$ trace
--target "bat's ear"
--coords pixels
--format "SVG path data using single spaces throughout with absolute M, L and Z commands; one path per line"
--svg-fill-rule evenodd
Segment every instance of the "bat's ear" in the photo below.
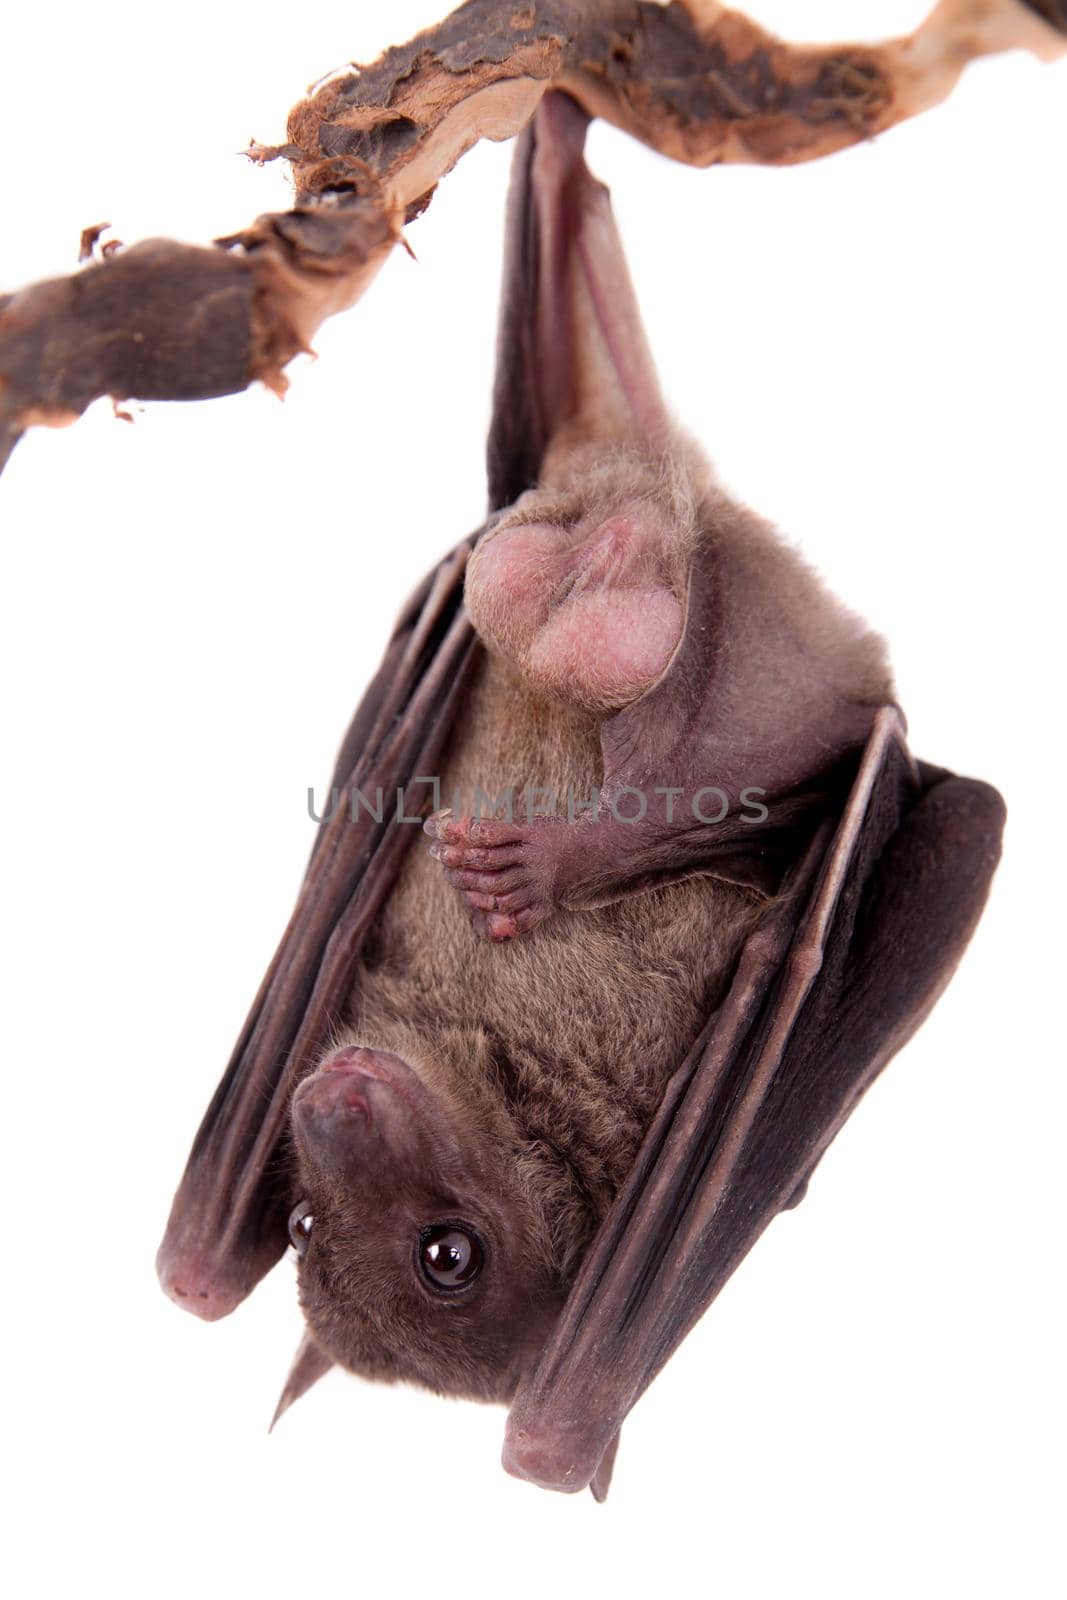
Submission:
M 272 1418 L 269 1432 L 273 1429 L 285 1412 L 334 1366 L 333 1359 L 318 1345 L 309 1332 L 305 1332 L 294 1358 Z
M 552 456 L 580 443 L 635 440 L 658 451 L 669 444 L 670 428 L 606 188 L 592 177 L 582 158 L 588 117 L 568 95 L 547 92 L 517 145 L 510 196 L 493 415 L 488 448 L 490 503 L 494 510 L 507 505 L 551 471 Z

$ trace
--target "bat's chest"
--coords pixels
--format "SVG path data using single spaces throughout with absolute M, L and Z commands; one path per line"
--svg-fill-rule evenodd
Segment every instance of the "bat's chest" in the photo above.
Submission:
M 559 913 L 515 942 L 491 945 L 473 930 L 466 907 L 419 836 L 409 848 L 399 880 L 376 926 L 352 998 L 353 1019 L 370 1041 L 388 1047 L 392 1019 L 402 1016 L 431 1052 L 456 1053 L 456 1040 L 486 1039 L 493 1058 L 507 1063 L 509 1082 L 573 1102 L 581 1087 L 598 1099 L 609 1094 L 621 1116 L 639 1130 L 728 980 L 739 946 L 760 908 L 753 896 L 709 878 L 694 878 L 593 911 Z M 526 794 L 566 816 L 568 803 L 586 802 L 602 776 L 596 719 L 574 708 L 532 698 L 511 668 L 495 659 L 487 661 L 459 717 L 441 766 L 442 804 L 488 816 L 511 802 L 516 820 L 524 819 Z

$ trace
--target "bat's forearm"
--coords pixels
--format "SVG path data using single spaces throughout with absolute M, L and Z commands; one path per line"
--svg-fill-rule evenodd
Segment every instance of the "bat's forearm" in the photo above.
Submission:
M 716 784 L 691 782 L 683 785 L 661 784 L 621 789 L 606 799 L 597 817 L 556 828 L 545 835 L 551 849 L 553 898 L 561 908 L 573 910 L 592 909 L 694 874 L 708 873 L 767 892 L 776 889 L 784 862 L 794 851 L 798 834 L 807 830 L 827 797 L 823 794 L 778 801 L 761 788 L 746 788 L 735 796 Z
M 434 814 L 425 826 L 434 841 L 430 848 L 452 885 L 464 895 L 481 932 L 493 940 L 507 940 L 524 934 L 557 911 L 589 911 L 697 874 L 707 874 L 769 894 L 777 890 L 783 871 L 826 808 L 833 787 L 828 780 L 817 789 L 784 798 L 768 797 L 763 789 L 746 789 L 733 798 L 717 785 L 697 783 L 624 787 L 602 798 L 594 814 L 580 814 L 585 802 L 553 795 L 550 814 L 526 819 L 455 818 L 449 810 Z

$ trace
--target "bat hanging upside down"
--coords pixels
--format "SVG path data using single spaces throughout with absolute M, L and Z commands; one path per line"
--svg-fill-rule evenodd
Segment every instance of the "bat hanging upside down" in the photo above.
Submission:
M 228 1313 L 293 1242 L 308 1330 L 282 1397 L 282 1410 L 335 1362 L 363 1375 L 511 1405 L 504 1465 L 545 1487 L 606 1493 L 621 1421 L 775 1213 L 799 1200 L 811 1170 L 869 1082 L 920 1023 L 946 983 L 979 917 L 998 855 L 1004 808 L 996 791 L 911 760 L 882 644 L 761 520 L 726 496 L 700 452 L 672 425 L 658 389 L 606 193 L 583 164 L 586 116 L 564 95 L 548 93 L 516 150 L 490 458 L 491 517 L 483 530 L 446 559 L 409 604 L 346 739 L 301 898 L 190 1156 L 159 1257 L 162 1285 L 180 1304 L 209 1319 Z

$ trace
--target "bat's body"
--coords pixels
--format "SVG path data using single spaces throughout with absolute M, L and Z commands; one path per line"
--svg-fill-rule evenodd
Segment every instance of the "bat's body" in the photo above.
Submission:
M 501 945 L 477 932 L 465 901 L 426 850 L 409 849 L 397 885 L 371 938 L 354 987 L 351 1016 L 357 1042 L 395 1051 L 416 1036 L 424 1059 L 468 1101 L 483 1091 L 469 1079 L 489 1070 L 516 1141 L 545 1141 L 555 1152 L 553 1175 L 564 1171 L 592 1230 L 628 1169 L 667 1080 L 721 995 L 741 942 L 763 904 L 762 896 L 716 879 L 699 876 L 594 910 L 562 910 L 525 936 Z M 587 797 L 600 781 L 597 727 L 592 716 L 533 694 L 505 660 L 486 656 L 469 693 L 441 768 L 443 792 L 463 795 L 466 814 L 475 814 L 477 787 L 495 797 L 509 789 L 518 798 L 531 786 Z
M 777 872 L 759 835 L 774 831 L 774 816 L 754 800 L 733 828 L 701 823 L 690 802 L 702 790 L 696 812 L 715 817 L 731 780 L 739 796 L 751 774 L 766 797 L 773 772 L 764 755 L 788 751 L 805 725 L 831 728 L 832 694 L 851 709 L 839 724 L 842 749 L 862 741 L 889 689 L 880 646 L 757 519 L 729 501 L 691 451 L 674 458 L 669 493 L 652 463 L 602 457 L 590 467 L 579 450 L 563 487 L 530 494 L 484 538 L 468 572 L 466 601 L 487 643 L 441 762 L 440 785 L 461 821 L 436 823 L 438 860 L 410 849 L 360 964 L 341 1041 L 403 1059 L 468 1120 L 478 1105 L 487 1132 L 522 1168 L 542 1251 L 557 1287 L 564 1287 L 632 1163 L 668 1080 L 722 997 L 744 939 L 758 922 Z M 704 738 L 703 772 L 630 770 L 626 803 L 592 814 L 591 797 L 613 783 L 604 739 L 617 736 L 621 710 L 644 694 L 650 630 L 639 627 L 645 610 L 655 610 L 655 572 L 672 568 L 669 654 L 684 654 L 715 626 L 716 651 L 734 658 L 732 692 L 751 752 L 735 731 Z M 553 637 L 546 684 L 510 644 L 524 605 Z M 547 893 L 541 880 L 551 851 L 596 869 L 594 894 L 573 879 Z M 552 677 L 567 627 L 581 645 L 592 636 L 588 679 Z M 789 786 L 821 775 L 830 739 L 788 774 Z M 753 575 L 733 626 L 723 621 L 722 591 L 736 592 Z M 787 634 L 819 665 L 805 674 L 786 660 Z M 690 604 L 683 643 L 675 593 L 709 596 L 709 605 Z M 556 533 L 563 511 L 591 524 L 582 538 Z M 658 544 L 628 561 L 629 548 L 649 528 Z M 491 848 L 478 842 L 479 816 L 504 840 Z M 654 747 L 654 721 L 635 738 L 641 753 Z M 529 562 L 531 534 L 550 549 Z M 775 675 L 769 679 L 767 645 L 772 626 Z M 526 812 L 538 806 L 549 815 L 527 824 Z M 676 789 L 668 823 L 664 787 Z M 625 687 L 607 680 L 606 660 Z M 512 582 L 509 561 L 523 562 Z M 647 872 L 656 886 L 637 887 Z M 600 695 L 612 708 L 591 708 Z
M 159 1262 L 167 1291 L 208 1317 L 229 1311 L 284 1248 L 286 1211 L 310 1331 L 282 1400 L 286 1404 L 335 1361 L 373 1377 L 414 1379 L 446 1392 L 513 1401 L 506 1464 L 547 1487 L 605 1490 L 621 1419 L 763 1228 L 790 1203 L 865 1086 L 920 1022 L 951 973 L 979 914 L 998 851 L 1003 806 L 988 787 L 915 765 L 906 751 L 883 646 L 757 517 L 732 502 L 666 416 L 606 198 L 582 162 L 585 119 L 566 98 L 547 96 L 517 156 L 490 465 L 492 516 L 474 549 L 450 557 L 406 612 L 337 763 L 345 800 L 381 784 L 438 778 L 443 796 L 425 831 L 336 814 L 322 832 L 296 913 L 192 1154 Z
M 335 1031 L 332 1052 L 296 1105 L 314 1105 L 325 1126 L 299 1126 L 305 1196 L 310 1196 L 316 1248 L 304 1261 L 301 1289 L 312 1328 L 332 1357 L 371 1375 L 410 1378 L 449 1392 L 507 1400 L 558 1310 L 580 1260 L 630 1167 L 668 1080 L 726 987 L 742 940 L 759 916 L 764 896 L 715 879 L 698 876 L 593 910 L 560 910 L 521 938 L 497 943 L 475 925 L 465 900 L 416 838 L 363 952 L 344 1023 Z M 491 1346 L 483 1351 L 469 1326 L 460 1351 L 423 1320 L 428 1307 L 407 1305 L 408 1249 L 367 1286 L 343 1279 L 343 1265 L 366 1251 L 365 1230 L 381 1226 L 381 1201 L 361 1190 L 368 1167 L 382 1164 L 375 1135 L 402 1137 L 408 1112 L 401 1094 L 413 1088 L 426 1100 L 415 1112 L 450 1130 L 451 1151 L 463 1149 L 462 1166 L 430 1179 L 433 1156 L 388 1168 L 393 1185 L 411 1191 L 415 1233 L 429 1219 L 458 1216 L 479 1235 L 522 1298 L 520 1315 L 507 1306 Z M 600 780 L 598 722 L 592 715 L 536 693 L 505 658 L 484 656 L 460 708 L 440 769 L 441 789 L 476 816 L 478 792 L 521 798 L 529 787 L 587 797 Z M 352 1078 L 334 1070 L 356 1047 L 353 1064 L 400 1077 L 370 1108 L 369 1125 L 343 1126 Z M 337 1139 L 362 1149 L 363 1171 L 346 1174 L 346 1200 L 339 1206 L 321 1171 L 324 1148 Z M 474 1309 L 480 1335 L 494 1319 L 480 1304 Z M 388 1229 L 408 1244 L 411 1224 Z

